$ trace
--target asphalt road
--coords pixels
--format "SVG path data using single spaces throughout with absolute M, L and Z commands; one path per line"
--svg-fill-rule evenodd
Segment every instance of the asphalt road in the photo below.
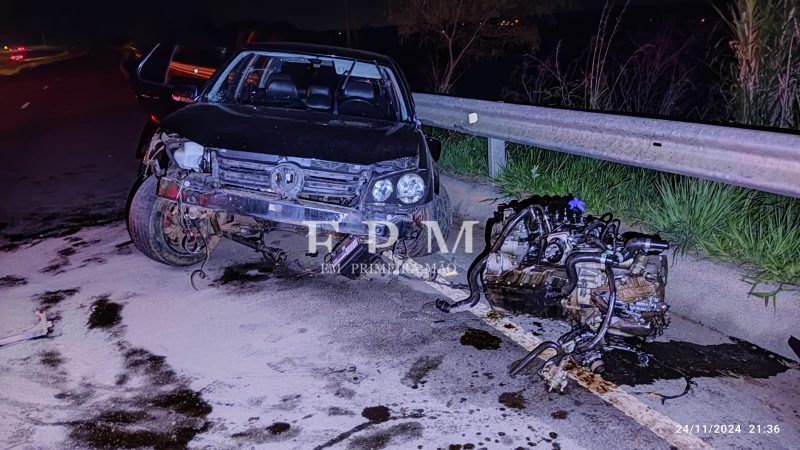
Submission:
M 412 274 L 375 276 L 356 281 L 319 273 L 320 259 L 307 257 L 304 238 L 276 233 L 273 243 L 290 253 L 285 265 L 264 264 L 254 252 L 227 241 L 211 256 L 197 290 L 191 289 L 189 269 L 168 268 L 146 259 L 131 246 L 123 223 L 116 222 L 63 236 L 25 239 L 20 245 L 4 245 L 0 255 L 0 338 L 32 324 L 31 308 L 44 306 L 56 325 L 50 337 L 0 348 L 0 448 L 347 448 L 496 449 L 793 448 L 800 439 L 800 370 L 770 355 L 677 316 L 660 345 L 664 359 L 659 367 L 641 370 L 620 360 L 604 380 L 576 377 L 564 394 L 548 393 L 534 371 L 513 379 L 506 372 L 534 340 L 555 338 L 565 330 L 560 323 L 523 316 L 477 312 L 443 316 L 432 306 L 436 298 L 465 295 L 453 288 L 462 283 L 471 256 L 427 257 L 419 263 L 454 263 L 460 274 L 436 283 L 425 282 Z M 130 158 L 144 118 L 130 95 L 113 54 L 93 54 L 0 81 L 0 149 L 9 161 L 0 168 L 11 182 L 1 204 L 6 238 L 85 224 L 119 215 L 137 164 Z M 681 374 L 689 374 L 693 383 L 687 395 L 662 402 L 660 395 L 680 394 L 687 384 Z M 719 434 L 719 425 L 735 427 Z
M 4 162 L 0 165 L 0 176 L 4 186 L 0 203 L 0 237 L 31 236 L 43 232 L 56 232 L 62 228 L 120 216 L 124 208 L 124 201 L 137 169 L 133 156 L 146 116 L 136 101 L 119 66 L 119 54 L 109 50 L 97 50 L 80 57 L 28 70 L 16 76 L 0 78 L 0 153 Z

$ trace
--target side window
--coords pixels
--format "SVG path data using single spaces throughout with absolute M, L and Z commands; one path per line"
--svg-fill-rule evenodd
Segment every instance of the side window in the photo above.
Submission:
M 243 77 L 252 59 L 252 55 L 244 55 L 232 64 L 222 76 L 218 79 L 216 87 L 213 92 L 212 101 L 227 103 L 232 103 L 237 101 L 239 87 Z

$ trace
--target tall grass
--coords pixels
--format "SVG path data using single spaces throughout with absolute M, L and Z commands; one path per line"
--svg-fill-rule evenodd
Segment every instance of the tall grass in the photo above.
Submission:
M 612 212 L 618 215 L 634 216 L 639 204 L 628 200 L 646 195 L 652 188 L 646 181 L 649 171 L 573 155 L 557 153 L 545 150 L 513 144 L 508 147 L 509 165 L 495 180 L 500 189 L 507 195 L 520 198 L 534 194 L 545 195 L 564 195 L 570 193 L 578 196 L 588 204 L 593 212 Z
M 566 65 L 562 63 L 562 43 L 558 44 L 548 56 L 527 55 L 518 71 L 515 89 L 506 89 L 506 96 L 513 101 L 524 101 L 529 103 L 595 110 L 667 115 L 682 114 L 689 104 L 688 98 L 693 88 L 690 77 L 695 68 L 693 63 L 684 56 L 688 48 L 695 45 L 701 36 L 695 35 L 689 37 L 677 36 L 673 27 L 668 27 L 642 43 L 619 43 L 618 34 L 630 1 L 624 2 L 621 8 L 615 8 L 613 1 L 607 1 L 603 7 L 596 32 L 588 44 L 586 52 Z
M 725 257 L 725 252 L 719 250 L 719 243 L 726 243 L 728 238 L 750 209 L 754 191 L 709 181 L 676 176 L 662 175 L 655 182 L 657 194 L 649 204 L 643 219 L 649 227 L 668 235 L 679 252 L 694 250 Z
M 797 128 L 800 124 L 800 35 L 799 12 L 800 3 L 796 0 L 735 0 L 727 12 L 719 11 L 729 28 L 731 39 L 728 43 L 733 52 L 735 60 L 732 64 L 722 61 L 728 66 L 724 92 L 727 93 L 732 121 L 743 124 Z
M 426 133 L 437 138 L 442 141 L 442 152 L 437 166 L 453 173 L 475 177 L 486 176 L 488 169 L 487 139 L 441 129 L 426 127 Z
M 728 229 L 719 237 L 708 241 L 706 252 L 711 255 L 734 261 L 743 261 L 753 266 L 758 272 L 753 278 L 757 281 L 767 281 L 791 284 L 800 284 L 800 200 L 782 197 L 750 191 L 748 201 L 742 213 L 733 216 L 728 223 Z

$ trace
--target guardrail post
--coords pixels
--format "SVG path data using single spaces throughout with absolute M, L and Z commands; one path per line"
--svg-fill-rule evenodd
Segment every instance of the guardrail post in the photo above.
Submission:
M 493 138 L 488 138 L 488 168 L 490 177 L 494 177 L 500 174 L 500 173 L 505 167 L 507 163 L 506 151 L 505 147 L 506 143 L 502 140 Z

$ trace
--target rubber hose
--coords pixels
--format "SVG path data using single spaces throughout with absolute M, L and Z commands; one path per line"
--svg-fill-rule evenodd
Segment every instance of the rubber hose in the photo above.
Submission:
M 576 351 L 580 352 L 592 349 L 600 343 L 604 337 L 608 329 L 613 313 L 616 304 L 617 294 L 613 270 L 612 265 L 607 265 L 605 269 L 608 281 L 609 289 L 609 300 L 606 314 L 600 328 L 588 345 L 582 346 L 578 349 Z
M 516 376 L 537 358 L 541 354 L 547 349 L 551 349 L 557 352 L 556 357 L 563 352 L 558 344 L 552 341 L 544 341 L 510 369 L 509 374 L 512 377 Z

